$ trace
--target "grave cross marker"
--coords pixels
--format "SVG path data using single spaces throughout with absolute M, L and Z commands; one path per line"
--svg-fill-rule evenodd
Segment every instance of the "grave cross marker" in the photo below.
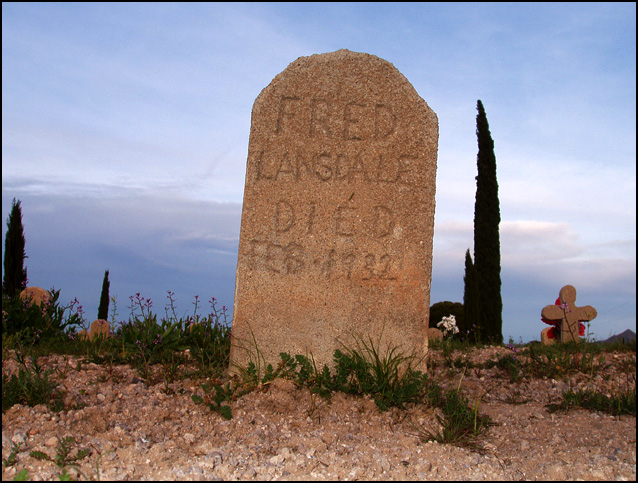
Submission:
M 589 305 L 581 307 L 575 306 L 576 294 L 576 289 L 571 285 L 566 285 L 560 290 L 559 294 L 561 305 L 549 305 L 543 308 L 541 314 L 542 317 L 549 320 L 561 320 L 560 342 L 579 342 L 579 321 L 588 321 L 592 320 L 597 316 L 597 312 L 595 308 Z

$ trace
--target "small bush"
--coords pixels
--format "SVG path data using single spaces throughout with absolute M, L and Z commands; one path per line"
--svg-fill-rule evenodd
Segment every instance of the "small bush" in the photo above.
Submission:
M 3 335 L 18 335 L 21 340 L 35 345 L 44 340 L 63 335 L 65 330 L 82 322 L 81 314 L 77 313 L 65 316 L 65 312 L 69 307 L 60 306 L 58 301 L 60 292 L 53 289 L 50 292 L 50 298 L 48 302 L 41 305 L 34 303 L 29 299 L 23 300 L 18 297 L 10 298 L 3 294 L 3 305 L 2 328 Z
M 44 371 L 34 359 L 31 365 L 33 367 L 28 367 L 24 357 L 20 353 L 16 352 L 16 358 L 21 367 L 17 375 L 13 374 L 10 378 L 7 374 L 2 374 L 2 411 L 3 413 L 16 404 L 21 404 L 32 407 L 41 404 L 47 405 L 52 411 L 57 412 L 63 409 L 62 395 L 57 389 L 57 383 L 51 380 L 50 377 L 54 371 L 49 369 Z
M 231 329 L 227 321 L 226 307 L 222 307 L 221 312 L 217 308 L 216 301 L 213 297 L 210 302 L 212 306 L 212 311 L 207 317 L 200 317 L 195 314 L 192 318 L 189 318 L 185 324 L 184 336 L 187 344 L 201 374 L 206 375 L 212 374 L 219 376 L 228 367 L 230 358 Z
M 402 408 L 407 404 L 419 401 L 423 395 L 428 376 L 413 368 L 414 358 L 400 353 L 394 347 L 381 355 L 370 339 L 369 344 L 362 340 L 357 342 L 357 347 L 353 349 L 346 348 L 344 352 L 335 349 L 334 358 L 336 367 L 334 376 L 330 376 L 330 372 L 326 367 L 322 373 L 317 375 L 317 383 L 333 391 L 338 391 L 353 394 L 367 394 L 373 396 L 380 410 L 386 410 L 393 406 Z
M 561 378 L 571 373 L 580 372 L 587 374 L 592 374 L 598 371 L 603 365 L 604 357 L 599 346 L 596 344 L 582 343 L 561 344 L 554 346 L 530 345 L 528 349 L 529 361 L 526 368 L 528 373 L 536 377 Z
M 458 327 L 464 327 L 464 308 L 463 303 L 447 301 L 437 302 L 430 307 L 428 328 L 437 328 L 437 323 L 441 321 L 445 316 L 454 315 Z

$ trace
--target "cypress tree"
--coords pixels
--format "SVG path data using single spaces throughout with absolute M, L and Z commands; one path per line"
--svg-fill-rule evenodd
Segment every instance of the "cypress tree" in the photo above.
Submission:
M 5 294 L 12 298 L 16 297 L 26 286 L 27 282 L 27 271 L 24 267 L 24 259 L 27 258 L 25 250 L 25 242 L 20 201 L 14 198 L 11 211 L 7 223 L 7 231 L 5 239 L 4 268 L 3 290 Z
M 469 248 L 466 252 L 465 262 L 464 291 L 463 299 L 464 315 L 463 326 L 459 325 L 460 333 L 474 341 L 481 340 L 483 332 L 480 327 L 479 312 L 479 304 L 480 298 L 478 280 L 476 270 L 471 257 Z
M 110 299 L 109 298 L 109 287 L 110 285 L 108 277 L 110 272 L 106 269 L 104 276 L 103 283 L 98 312 L 98 319 L 108 320 L 108 308 Z
M 478 150 L 477 161 L 478 169 L 474 224 L 474 264 L 478 277 L 478 282 L 480 289 L 480 326 L 486 329 L 485 337 L 494 343 L 502 343 L 502 307 L 500 265 L 500 244 L 499 233 L 500 215 L 494 146 L 482 101 L 478 100 L 477 130 Z

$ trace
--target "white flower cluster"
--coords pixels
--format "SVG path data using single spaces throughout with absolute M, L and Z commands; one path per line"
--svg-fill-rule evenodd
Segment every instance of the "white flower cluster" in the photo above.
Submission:
M 443 332 L 445 337 L 448 333 L 455 334 L 460 331 L 456 325 L 455 315 L 449 315 L 448 317 L 444 317 L 438 324 L 437 322 L 437 327 L 442 327 Z

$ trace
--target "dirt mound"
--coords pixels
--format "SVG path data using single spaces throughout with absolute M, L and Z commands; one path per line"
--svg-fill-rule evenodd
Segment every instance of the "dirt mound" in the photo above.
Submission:
M 202 391 L 197 382 L 186 379 L 167 385 L 162 383 L 149 387 L 130 366 L 105 367 L 56 356 L 39 359 L 42 366 L 67 371 L 60 388 L 66 392 L 65 406 L 78 408 L 53 413 L 43 405 L 32 408 L 16 405 L 2 416 L 3 461 L 8 459 L 16 443 L 15 464 L 3 465 L 3 480 L 13 479 L 19 471 L 26 468 L 30 479 L 57 479 L 62 470 L 52 462 L 30 457 L 31 451 L 41 451 L 54 459 L 61 453 L 60 441 L 69 436 L 75 438 L 65 461 L 70 462 L 84 448 L 89 453 L 77 462 L 81 478 L 153 480 L 257 479 L 316 480 L 357 479 L 418 480 L 435 479 L 506 480 L 535 479 L 636 480 L 636 418 L 610 415 L 581 409 L 550 413 L 544 405 L 562 401 L 562 391 L 593 383 L 585 374 L 577 373 L 564 380 L 528 379 L 512 383 L 502 369 L 475 366 L 508 353 L 508 349 L 493 347 L 450 356 L 472 362 L 463 370 L 450 368 L 439 351 L 431 351 L 435 366 L 430 375 L 445 389 L 460 387 L 472 404 L 478 401 L 481 414 L 489 415 L 495 424 L 486 430 L 472 449 L 422 441 L 425 431 L 438 431 L 437 410 L 424 404 L 401 410 L 379 411 L 372 398 L 335 394 L 328 401 L 289 381 L 276 380 L 232 402 L 233 419 L 226 420 L 206 406 L 194 404 L 190 395 Z M 592 381 L 598 390 L 610 394 L 635 383 L 635 354 L 605 354 L 606 363 Z M 3 373 L 18 371 L 14 361 L 3 361 Z M 73 465 L 67 465 L 68 474 L 77 475 Z M 625 371 L 633 359 L 633 375 Z

